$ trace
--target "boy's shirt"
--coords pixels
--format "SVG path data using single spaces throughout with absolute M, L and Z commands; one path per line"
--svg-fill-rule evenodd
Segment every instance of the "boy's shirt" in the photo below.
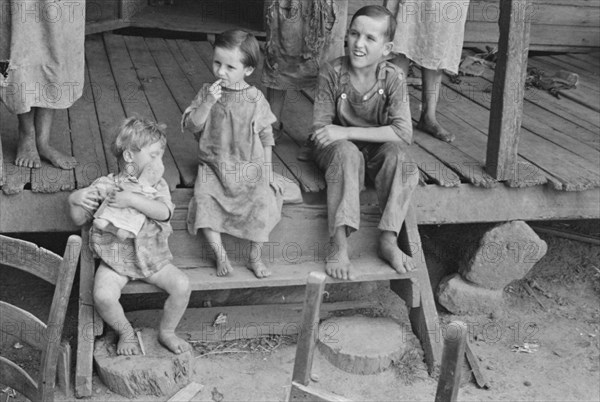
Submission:
M 324 65 L 320 72 L 313 114 L 313 132 L 325 126 L 332 124 L 347 127 L 378 127 L 390 125 L 396 134 L 407 144 L 412 144 L 412 124 L 409 103 L 409 96 L 404 75 L 398 67 L 387 61 L 380 62 L 376 70 L 377 78 L 376 84 L 369 90 L 363 94 L 359 93 L 351 83 L 349 74 L 350 62 L 346 55 Z

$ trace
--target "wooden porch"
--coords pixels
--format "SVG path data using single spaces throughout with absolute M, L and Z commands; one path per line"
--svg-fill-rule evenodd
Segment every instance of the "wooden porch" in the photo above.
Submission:
M 532 88 L 524 92 L 522 127 L 519 139 L 517 168 L 505 175 L 507 179 L 500 183 L 486 172 L 485 165 L 493 70 L 487 69 L 482 77 L 461 77 L 460 82 L 452 82 L 446 76 L 441 93 L 439 116 L 440 122 L 456 133 L 457 139 L 449 145 L 416 130 L 412 153 L 422 178 L 414 200 L 419 224 L 430 224 L 528 220 L 577 219 L 600 218 L 600 76 L 600 53 L 529 57 L 529 65 L 551 74 L 562 69 L 580 74 L 577 89 L 563 90 L 558 98 L 543 90 Z M 196 146 L 194 140 L 180 132 L 180 116 L 202 84 L 213 79 L 210 67 L 211 48 L 209 42 L 134 36 L 105 33 L 86 36 L 86 77 L 84 95 L 68 110 L 57 110 L 52 138 L 56 147 L 76 157 L 81 163 L 74 171 L 59 170 L 45 163 L 40 170 L 14 166 L 17 137 L 17 118 L 0 105 L 0 129 L 2 141 L 0 232 L 75 231 L 66 213 L 66 197 L 71 190 L 87 186 L 96 178 L 116 169 L 116 160 L 109 150 L 115 127 L 122 118 L 136 113 L 168 124 L 169 150 L 165 156 L 166 178 L 179 205 L 186 208 L 196 174 Z M 311 123 L 312 103 L 310 91 L 289 94 L 283 117 L 284 133 L 277 141 L 274 163 L 278 172 L 299 184 L 303 191 L 305 204 L 324 207 L 325 183 L 315 164 L 297 161 L 296 156 Z M 410 87 L 412 117 L 418 116 L 420 90 Z M 362 197 L 365 208 L 375 200 L 367 191 Z M 260 70 L 251 77 L 252 82 L 260 86 Z M 515 98 L 523 94 L 519 88 L 515 88 Z

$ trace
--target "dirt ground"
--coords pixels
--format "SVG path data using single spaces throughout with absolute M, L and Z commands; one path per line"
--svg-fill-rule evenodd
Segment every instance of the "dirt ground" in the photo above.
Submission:
M 441 327 L 452 320 L 460 319 L 469 325 L 472 347 L 490 384 L 490 389 L 481 389 L 466 376 L 457 398 L 462 401 L 503 400 L 544 401 L 555 400 L 600 401 L 600 247 L 586 243 L 542 234 L 549 247 L 548 253 L 523 280 L 514 282 L 505 288 L 506 307 L 499 313 L 488 316 L 454 316 L 439 308 Z M 270 348 L 235 349 L 230 353 L 214 350 L 202 356 L 200 350 L 196 351 L 194 380 L 205 386 L 193 401 L 283 401 L 288 393 L 296 345 L 290 337 L 275 340 L 278 346 Z M 413 353 L 383 373 L 365 376 L 349 374 L 335 368 L 317 351 L 312 370 L 318 380 L 315 386 L 357 401 L 430 401 L 434 399 L 437 381 L 428 375 L 424 364 Z M 51 290 L 41 282 L 0 265 L 0 299 L 9 301 L 32 311 L 41 318 L 47 317 Z M 373 314 L 390 316 L 398 321 L 406 320 L 401 300 L 384 286 L 378 286 L 368 297 L 380 300 L 380 308 Z M 12 341 L 3 337 L 0 354 L 16 357 L 27 367 L 32 365 L 35 357 L 26 348 L 16 349 Z M 564 228 L 599 237 L 599 221 L 554 223 L 555 228 Z M 71 297 L 64 337 L 76 348 L 76 297 Z M 112 393 L 94 376 L 92 401 L 124 401 L 128 399 Z M 460 237 L 463 226 L 446 226 L 443 231 L 434 227 L 422 227 L 422 235 L 433 238 L 439 235 Z M 29 237 L 42 245 L 60 250 L 67 238 L 52 236 Z M 59 401 L 76 399 L 58 392 L 56 397 Z M 168 399 L 148 396 L 138 400 L 156 401 Z M 4 401 L 4 387 L 0 387 L 0 400 Z M 528 283 L 535 297 L 525 288 Z

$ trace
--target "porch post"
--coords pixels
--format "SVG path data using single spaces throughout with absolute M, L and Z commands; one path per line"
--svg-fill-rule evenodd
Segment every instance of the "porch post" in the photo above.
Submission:
M 500 181 L 507 180 L 516 174 L 518 141 L 518 137 L 521 125 L 525 78 L 527 70 L 527 60 L 528 54 L 531 11 L 528 7 L 530 0 L 500 0 L 500 15 L 499 22 L 500 34 L 498 46 L 498 60 L 496 64 L 492 95 L 488 135 L 486 162 L 486 170 L 491 176 Z

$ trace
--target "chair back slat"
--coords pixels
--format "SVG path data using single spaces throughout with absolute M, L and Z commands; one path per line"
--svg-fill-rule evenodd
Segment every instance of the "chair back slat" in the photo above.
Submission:
M 3 384 L 7 384 L 15 390 L 33 401 L 39 400 L 37 385 L 36 381 L 24 370 L 11 361 L 0 356 L 0 376 Z
M 42 395 L 47 395 L 53 391 L 55 383 L 59 350 L 66 313 L 67 308 L 81 249 L 82 241 L 80 237 L 75 234 L 69 237 L 65 251 L 59 270 L 58 278 L 50 311 L 47 334 L 48 340 L 45 351 L 42 352 L 41 361 L 41 369 L 39 383 L 42 388 Z
M 58 269 L 62 261 L 61 257 L 46 249 L 39 247 L 33 243 L 0 235 L 0 264 L 19 269 L 30 273 L 52 284 L 56 284 Z
M 8 359 L 0 357 L 0 373 L 3 384 L 11 387 L 33 401 L 49 402 L 54 400 L 54 390 L 58 358 L 66 312 L 83 240 L 77 235 L 70 236 L 62 258 L 34 244 L 0 235 L 0 263 L 14 267 L 37 276 L 55 285 L 55 288 L 48 320 L 46 324 L 25 310 L 5 302 L 0 302 L 0 318 L 3 332 L 16 336 L 24 342 L 41 350 L 41 359 L 39 373 L 35 380 L 22 369 Z
M 46 330 L 47 328 L 46 324 L 29 312 L 11 304 L 0 301 L 0 332 L 6 335 L 15 337 L 21 342 L 25 343 L 39 351 L 43 351 L 46 347 L 48 338 Z

